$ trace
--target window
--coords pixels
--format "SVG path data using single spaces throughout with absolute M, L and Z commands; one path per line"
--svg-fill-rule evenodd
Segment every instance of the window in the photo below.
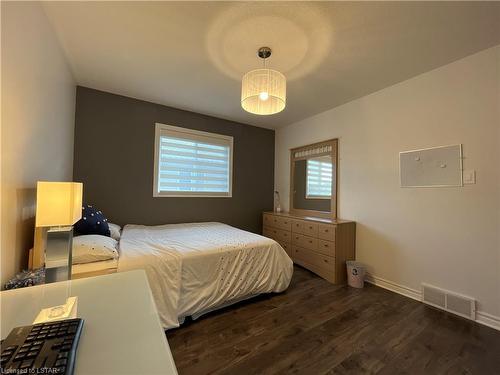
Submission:
M 332 179 L 332 162 L 331 157 L 327 156 L 313 158 L 307 160 L 307 175 L 306 198 L 311 199 L 331 199 Z
M 153 193 L 155 197 L 189 196 L 232 197 L 232 165 L 233 137 L 160 124 L 156 124 L 155 143 L 155 154 L 154 187 Z

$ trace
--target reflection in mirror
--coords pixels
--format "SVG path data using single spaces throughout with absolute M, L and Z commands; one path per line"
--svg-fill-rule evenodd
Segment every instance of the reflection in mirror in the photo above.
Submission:
M 320 156 L 294 161 L 294 174 L 293 208 L 297 209 L 319 211 L 328 212 L 331 210 L 332 178 L 332 156 Z

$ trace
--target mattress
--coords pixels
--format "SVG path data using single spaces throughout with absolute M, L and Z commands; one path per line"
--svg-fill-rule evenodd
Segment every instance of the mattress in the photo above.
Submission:
M 179 317 L 190 316 L 218 307 L 227 302 L 246 298 L 257 294 L 284 291 L 289 285 L 293 271 L 293 263 L 281 246 L 273 240 L 220 223 L 193 223 L 156 226 L 128 225 L 124 227 L 120 241 L 120 259 L 118 265 L 118 272 L 136 269 L 145 269 L 162 324 L 166 328 L 179 327 Z

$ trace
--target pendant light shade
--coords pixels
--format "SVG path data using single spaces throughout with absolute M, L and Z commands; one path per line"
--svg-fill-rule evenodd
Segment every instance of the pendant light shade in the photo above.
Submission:
M 243 109 L 248 112 L 259 115 L 271 115 L 282 111 L 286 105 L 286 78 L 282 73 L 271 69 L 263 68 L 250 71 L 243 76 L 242 83 L 241 104 Z M 259 56 L 265 60 L 271 54 L 271 50 L 266 47 L 262 47 L 258 52 Z

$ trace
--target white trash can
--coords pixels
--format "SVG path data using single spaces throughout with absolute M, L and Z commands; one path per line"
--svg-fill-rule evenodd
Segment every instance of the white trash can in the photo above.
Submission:
M 359 288 L 364 288 L 365 267 L 360 263 L 355 261 L 347 261 L 346 263 L 347 267 L 348 285 L 352 287 Z

